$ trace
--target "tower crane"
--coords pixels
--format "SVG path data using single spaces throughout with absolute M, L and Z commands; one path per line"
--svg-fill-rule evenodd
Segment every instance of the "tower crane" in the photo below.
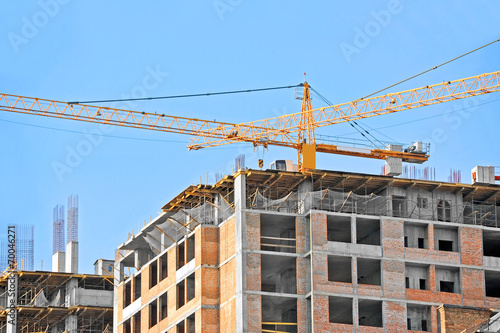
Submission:
M 191 135 L 192 139 L 188 146 L 189 150 L 194 150 L 240 142 L 248 142 L 257 147 L 280 146 L 297 149 L 299 172 L 316 168 L 316 152 L 327 153 L 378 159 L 386 159 L 393 158 L 412 163 L 422 163 L 428 160 L 429 155 L 425 152 L 399 151 L 384 149 L 375 149 L 361 150 L 340 147 L 336 145 L 317 143 L 314 134 L 315 129 L 339 123 L 357 120 L 460 99 L 500 91 L 500 71 L 466 78 L 380 96 L 368 98 L 330 106 L 312 109 L 308 81 L 303 84 L 302 108 L 300 112 L 256 121 L 237 124 L 147 112 L 135 111 L 107 107 L 73 103 L 7 94 L 0 94 L 0 111 L 11 112 L 135 128 Z

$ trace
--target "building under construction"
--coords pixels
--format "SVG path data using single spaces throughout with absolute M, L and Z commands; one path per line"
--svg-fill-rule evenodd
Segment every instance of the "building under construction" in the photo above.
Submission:
M 241 170 L 211 185 L 190 186 L 163 207 L 163 213 L 118 247 L 115 260 L 116 294 L 114 308 L 115 331 L 120 333 L 143 332 L 400 332 L 404 331 L 451 332 L 495 332 L 500 302 L 500 188 L 490 176 L 490 168 L 475 168 L 473 185 L 365 174 L 316 170 L 302 173 L 276 170 Z
M 19 269 L 26 270 L 34 270 L 34 225 L 30 224 L 15 224 L 16 244 L 16 257 Z M 0 272 L 3 272 L 8 266 L 8 244 L 7 239 L 0 242 Z
M 64 333 L 111 333 L 113 329 L 113 279 L 110 267 L 114 267 L 112 261 L 100 259 L 95 264 L 95 274 L 78 274 L 77 272 L 7 270 L 0 277 L 0 333 L 30 333 L 37 332 Z M 76 267 L 79 265 L 70 263 L 67 267 Z M 11 312 L 14 307 L 16 312 Z M 72 242 L 67 245 L 71 246 Z

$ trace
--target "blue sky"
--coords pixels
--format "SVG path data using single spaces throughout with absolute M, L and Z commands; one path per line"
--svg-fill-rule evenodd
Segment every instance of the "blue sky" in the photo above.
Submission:
M 402 1 L 276 1 L 212 0 L 195 2 L 165 1 L 100 1 L 43 0 L 30 2 L 3 2 L 0 41 L 3 60 L 0 64 L 0 91 L 4 93 L 67 101 L 78 101 L 212 92 L 299 84 L 306 73 L 309 84 L 334 103 L 347 102 L 369 94 L 499 38 L 500 3 L 489 1 L 436 1 L 432 2 Z M 92 263 L 99 258 L 114 258 L 114 249 L 145 221 L 155 217 L 163 205 L 189 185 L 208 179 L 213 184 L 215 172 L 231 172 L 236 155 L 246 154 L 247 166 L 257 168 L 257 159 L 263 156 L 266 166 L 276 158 L 296 159 L 295 151 L 272 147 L 263 155 L 242 144 L 191 152 L 185 148 L 190 137 L 123 128 L 104 128 L 93 124 L 0 112 L 0 237 L 5 237 L 9 223 L 31 223 L 35 225 L 35 267 L 50 269 L 52 249 L 52 209 L 57 204 L 64 204 L 71 193 L 80 194 L 80 272 L 93 272 Z M 470 183 L 470 169 L 476 165 L 500 165 L 498 134 L 500 94 L 490 95 L 368 119 L 362 123 L 380 131 L 379 138 L 404 143 L 420 140 L 431 143 L 431 159 L 425 165 L 435 167 L 438 180 L 446 180 L 451 168 L 462 170 L 462 182 Z M 293 99 L 293 90 L 276 91 L 226 96 L 113 104 L 117 107 L 232 122 L 249 121 L 300 111 L 300 102 Z M 394 92 L 499 70 L 500 42 L 390 90 Z M 318 154 L 318 168 L 379 174 L 384 162 Z M 347 124 L 322 128 L 318 133 L 360 138 Z M 319 99 L 313 97 L 313 106 L 325 106 Z M 68 167 L 61 173 L 60 164 Z

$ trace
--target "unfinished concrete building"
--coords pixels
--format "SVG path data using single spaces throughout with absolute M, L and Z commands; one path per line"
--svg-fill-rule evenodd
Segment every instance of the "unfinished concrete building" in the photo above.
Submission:
M 112 309 L 113 289 L 112 279 L 103 276 L 34 271 L 21 271 L 12 273 L 17 275 L 17 284 L 16 329 L 9 331 L 9 307 L 8 288 L 10 273 L 0 277 L 0 333 L 13 332 L 25 333 L 40 332 L 55 333 L 70 332 L 95 333 L 112 332 L 113 307 Z
M 241 170 L 211 185 L 190 186 L 163 207 L 163 213 L 122 244 L 116 252 L 114 313 L 115 331 L 121 333 L 150 332 L 460 332 L 465 329 L 481 329 L 485 332 L 492 328 L 500 310 L 500 211 L 499 204 L 500 186 L 491 183 L 470 185 L 352 173 L 316 170 L 306 173 L 271 170 Z
M 58 333 L 110 333 L 113 329 L 113 273 L 114 261 L 100 259 L 95 262 L 95 274 L 78 274 L 78 242 L 68 242 L 67 247 L 68 256 L 65 264 L 56 260 L 52 271 L 28 271 L 13 269 L 8 269 L 0 275 L 0 333 L 31 333 L 35 332 Z M 57 258 L 57 254 L 62 252 L 57 252 L 53 258 Z

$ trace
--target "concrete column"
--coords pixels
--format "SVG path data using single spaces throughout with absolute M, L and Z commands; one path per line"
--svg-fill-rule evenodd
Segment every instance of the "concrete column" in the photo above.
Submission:
M 66 263 L 65 267 L 66 273 L 70 273 L 77 274 L 78 272 L 78 242 L 76 241 L 72 241 L 66 244 Z
M 52 259 L 52 272 L 65 272 L 65 252 L 60 252 L 60 251 L 53 254 Z
M 246 269 L 246 254 L 242 252 L 246 247 L 246 212 L 244 211 L 246 208 L 246 174 L 240 174 L 235 178 L 234 185 L 235 215 L 235 234 L 236 266 L 236 332 L 240 333 L 247 332 L 248 322 L 247 299 L 245 292 L 247 284 L 245 271 Z
M 316 207 L 313 207 L 313 202 L 312 197 L 308 193 L 313 191 L 313 183 L 311 179 L 307 178 L 299 184 L 298 189 L 299 211 L 302 214 Z
M 72 333 L 77 333 L 78 331 L 77 316 L 76 314 L 72 314 L 65 319 L 65 332 Z
M 66 287 L 65 306 L 68 307 L 72 306 L 77 305 L 77 299 L 78 279 L 76 278 L 72 278 L 66 283 Z
M 146 251 L 145 251 L 141 249 L 136 249 L 134 252 L 134 265 L 137 269 L 141 269 L 144 264 L 148 262 L 148 257 Z
M 220 212 L 218 208 L 214 207 L 211 208 L 214 210 L 214 224 L 217 225 L 219 224 Z M 214 204 L 218 207 L 220 207 L 220 197 L 217 193 L 214 197 Z

